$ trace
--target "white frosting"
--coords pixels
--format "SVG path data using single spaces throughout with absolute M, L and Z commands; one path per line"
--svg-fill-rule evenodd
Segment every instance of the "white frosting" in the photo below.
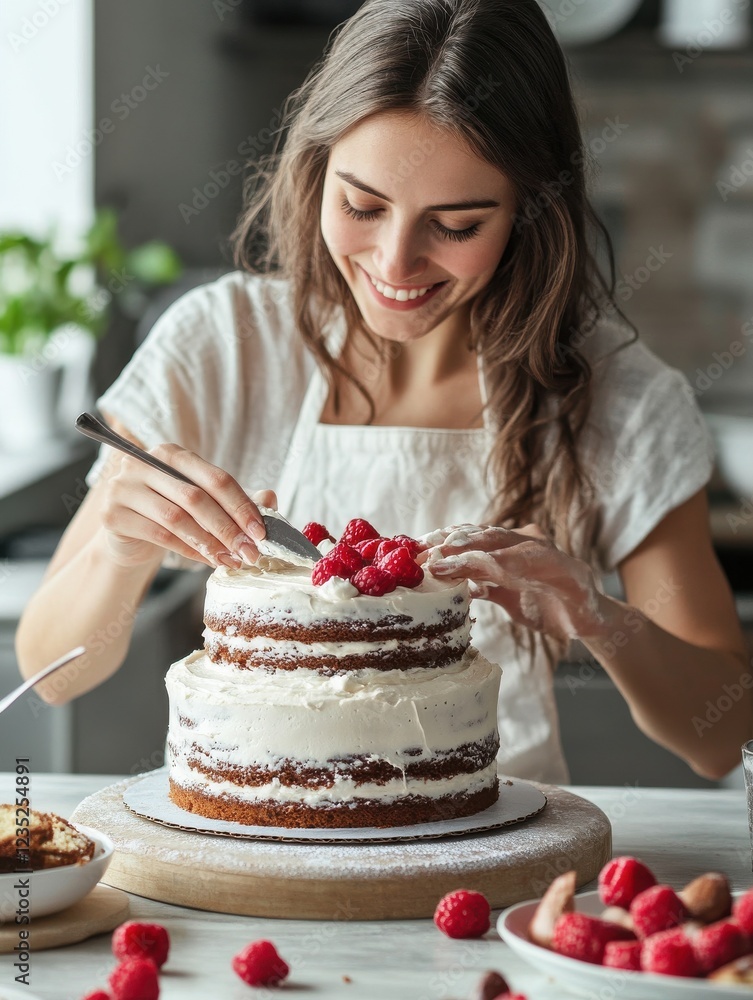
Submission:
M 373 756 L 401 768 L 405 763 L 430 758 L 439 751 L 451 751 L 465 743 L 484 740 L 496 732 L 496 709 L 501 670 L 472 648 L 457 665 L 409 670 L 365 670 L 328 676 L 303 668 L 291 671 L 232 671 L 211 662 L 203 651 L 197 651 L 172 665 L 165 678 L 170 702 L 170 737 L 188 751 L 195 741 L 210 767 L 220 761 L 243 767 L 253 763 L 276 768 L 282 760 L 291 759 L 313 767 L 354 754 Z M 196 723 L 192 728 L 180 728 L 179 714 Z M 406 750 L 421 751 L 406 757 Z

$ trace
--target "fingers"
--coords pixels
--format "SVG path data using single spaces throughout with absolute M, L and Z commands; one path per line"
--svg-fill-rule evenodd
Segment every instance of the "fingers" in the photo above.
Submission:
M 119 558 L 131 559 L 130 550 L 135 550 L 145 542 L 176 553 L 184 557 L 215 567 L 220 564 L 228 565 L 207 545 L 203 545 L 198 538 L 183 539 L 165 526 L 157 523 L 151 517 L 143 515 L 131 509 L 117 511 L 107 511 L 103 513 L 103 524 L 117 540 Z
M 258 507 L 264 507 L 275 510 L 278 510 L 278 502 L 276 493 L 272 490 L 258 490 L 250 495 L 252 500 Z

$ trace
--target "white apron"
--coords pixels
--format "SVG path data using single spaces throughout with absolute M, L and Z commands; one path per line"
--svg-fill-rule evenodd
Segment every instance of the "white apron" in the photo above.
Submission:
M 494 431 L 488 426 L 474 430 L 432 429 L 408 427 L 333 425 L 319 423 L 328 392 L 327 382 L 317 367 L 309 384 L 278 484 L 278 506 L 295 525 L 317 520 L 338 534 L 352 517 L 365 517 L 384 535 L 404 533 L 414 537 L 436 528 L 464 522 L 480 523 L 490 499 L 485 469 Z M 551 671 L 542 652 L 531 667 L 527 651 L 517 656 L 506 612 L 494 603 L 478 599 L 472 603 L 472 642 L 486 657 L 502 666 L 498 719 L 501 746 L 498 760 L 503 774 L 565 785 L 570 779 L 561 746 Z M 478 364 L 482 401 L 487 402 L 482 366 Z

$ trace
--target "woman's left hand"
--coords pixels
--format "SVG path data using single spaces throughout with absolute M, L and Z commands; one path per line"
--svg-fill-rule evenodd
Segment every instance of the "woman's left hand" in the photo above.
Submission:
M 472 597 L 488 599 L 502 606 L 514 621 L 533 630 L 553 635 L 561 639 L 602 637 L 611 631 L 604 611 L 606 599 L 599 591 L 591 568 L 584 562 L 561 551 L 533 524 L 514 530 L 485 525 L 464 524 L 434 531 L 420 540 L 428 548 L 423 559 L 424 568 L 442 579 L 468 579 Z

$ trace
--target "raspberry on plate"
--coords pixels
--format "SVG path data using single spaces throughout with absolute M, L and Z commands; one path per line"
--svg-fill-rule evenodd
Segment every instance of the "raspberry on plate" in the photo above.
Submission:
M 273 943 L 267 940 L 259 940 L 250 943 L 232 959 L 232 968 L 240 978 L 250 986 L 259 986 L 276 985 L 283 981 L 289 974 L 289 966 L 279 955 Z
M 352 546 L 361 541 L 368 539 L 379 537 L 379 532 L 366 520 L 359 518 L 354 518 L 349 521 L 340 539 L 341 542 L 344 542 Z
M 722 966 L 727 964 L 744 955 L 748 949 L 747 936 L 737 923 L 731 920 L 724 919 L 700 928 L 690 940 L 702 974 L 705 975 Z
M 610 941 L 623 939 L 632 932 L 616 924 L 609 924 L 597 918 L 578 912 L 566 912 L 556 920 L 552 936 L 552 950 L 567 957 L 594 964 L 602 964 L 606 944 Z
M 128 958 L 150 958 L 158 968 L 164 964 L 168 956 L 170 942 L 168 932 L 162 925 L 138 922 L 134 920 L 126 922 L 117 927 L 112 936 L 112 952 L 118 960 L 122 961 Z
M 641 958 L 641 971 L 685 977 L 694 977 L 699 974 L 700 968 L 690 940 L 680 928 L 675 928 L 654 934 L 642 941 Z
M 375 565 L 388 572 L 396 579 L 398 585 L 410 588 L 418 586 L 423 579 L 424 574 L 422 569 L 416 564 L 407 547 L 400 546 L 384 556 L 375 560 Z
M 338 542 L 328 554 L 328 557 L 339 559 L 348 568 L 350 577 L 363 566 L 363 559 L 357 550 L 349 544 L 342 542 Z
M 327 539 L 334 542 L 334 538 L 325 526 L 316 522 L 308 522 L 301 531 L 313 545 L 318 546 L 322 540 Z
M 634 971 L 641 971 L 641 956 L 642 942 L 637 940 L 629 940 L 621 941 L 608 941 L 605 946 L 603 958 L 603 965 L 612 968 Z
M 656 884 L 656 879 L 648 867 L 636 858 L 627 855 L 611 859 L 601 870 L 598 879 L 599 896 L 606 906 L 629 907 L 636 895 Z
M 368 562 L 372 561 L 379 545 L 384 540 L 380 537 L 363 540 L 352 545 L 359 553 L 364 561 Z
M 316 562 L 312 571 L 312 583 L 317 586 L 321 586 L 328 580 L 333 577 L 339 577 L 348 581 L 352 575 L 349 568 L 340 558 L 333 557 L 331 553 L 326 556 L 324 556 Z
M 112 1000 L 158 1000 L 160 990 L 157 967 L 151 960 L 144 958 L 129 958 L 122 962 L 113 970 L 108 979 Z
M 452 938 L 479 938 L 488 931 L 490 926 L 490 906 L 483 893 L 462 889 L 447 894 L 439 901 L 434 914 L 434 923 L 443 933 Z
M 640 893 L 633 899 L 629 910 L 638 938 L 647 938 L 653 934 L 673 928 L 689 919 L 688 911 L 676 892 L 668 885 L 655 885 Z
M 358 570 L 352 578 L 351 582 L 361 594 L 378 597 L 391 592 L 396 588 L 397 584 L 394 578 L 386 571 L 375 565 L 368 565 Z

